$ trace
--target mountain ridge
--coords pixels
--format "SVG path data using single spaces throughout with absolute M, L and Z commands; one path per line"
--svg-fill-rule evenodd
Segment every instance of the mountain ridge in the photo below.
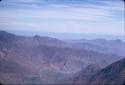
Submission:
M 125 65 L 125 58 L 123 59 L 122 59 L 114 63 L 113 63 L 105 68 L 101 70 L 92 77 L 90 81 L 92 85 L 93 84 L 99 84 L 103 85 L 107 84 L 114 85 L 115 84 L 120 85 L 124 85 L 125 83 L 125 67 L 124 69 Z
M 123 56 L 119 56 L 116 54 L 117 55 L 107 54 L 101 53 L 97 51 L 91 50 L 87 50 L 83 48 L 81 49 L 76 48 L 73 44 L 65 41 L 54 38 L 48 37 L 43 37 L 36 35 L 38 36 L 30 37 L 20 36 L 14 35 L 10 33 L 4 32 L 0 32 L 0 62 L 2 66 L 0 68 L 0 80 L 3 81 L 1 82 L 6 84 L 10 83 L 15 84 L 19 83 L 28 84 L 33 83 L 32 78 L 34 79 L 35 78 L 34 82 L 38 83 L 39 84 L 44 83 L 42 84 L 57 83 L 63 83 L 63 82 L 67 83 L 71 83 L 72 81 L 72 77 L 77 78 L 83 71 L 87 73 L 88 74 L 92 72 L 95 73 L 94 72 L 96 71 L 96 66 L 98 70 L 98 64 L 100 70 L 100 67 L 103 68 L 118 60 L 119 60 L 124 57 Z M 26 75 L 29 70 L 29 73 L 31 74 L 27 75 Z M 23 74 L 21 75 L 17 75 L 16 72 L 19 74 Z M 95 69 L 95 71 L 93 72 L 92 69 Z M 31 78 L 29 75 L 33 75 Z M 44 75 L 42 76 L 40 78 L 40 75 Z M 24 73 L 20 72 L 20 71 L 24 71 L 22 72 Z M 20 70 L 19 73 L 18 70 Z M 8 68 L 3 68 L 6 67 Z M 24 80 L 25 78 L 25 82 Z

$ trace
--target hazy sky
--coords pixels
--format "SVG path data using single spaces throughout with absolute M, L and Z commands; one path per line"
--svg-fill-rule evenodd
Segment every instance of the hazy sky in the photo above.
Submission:
M 71 33 L 89 33 L 104 34 L 123 35 L 124 31 L 124 3 L 120 0 L 2 0 L 4 1 L 0 2 L 0 29 L 5 30 L 18 31 L 33 32 L 44 32 Z

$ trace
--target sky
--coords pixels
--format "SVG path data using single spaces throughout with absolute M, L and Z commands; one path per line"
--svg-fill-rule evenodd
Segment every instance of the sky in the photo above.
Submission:
M 71 33 L 80 34 L 101 34 L 108 35 L 123 36 L 124 34 L 124 2 L 123 2 L 120 0 L 2 0 L 0 3 L 0 30 L 13 31 L 13 32 L 22 33 L 39 33 L 37 34 L 44 33 L 66 33 L 73 34 Z

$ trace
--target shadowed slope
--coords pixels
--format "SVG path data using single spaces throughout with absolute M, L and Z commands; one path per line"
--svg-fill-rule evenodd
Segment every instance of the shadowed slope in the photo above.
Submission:
M 112 85 L 116 84 L 114 85 L 118 84 L 116 85 L 121 85 L 125 83 L 125 59 L 123 59 L 119 61 L 115 63 L 114 63 L 107 67 L 98 72 L 97 74 L 92 77 L 90 81 L 92 85 L 93 84 L 98 84 L 101 85 L 99 84 L 103 85 L 108 84 Z

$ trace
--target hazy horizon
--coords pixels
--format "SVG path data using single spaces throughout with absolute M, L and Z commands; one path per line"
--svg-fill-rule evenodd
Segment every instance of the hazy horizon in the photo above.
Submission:
M 120 36 L 107 34 L 108 35 L 102 34 L 94 34 L 90 33 L 92 34 L 82 33 L 83 34 L 75 33 L 58 33 L 54 32 L 56 33 L 48 32 L 32 32 L 20 31 L 16 31 L 4 30 L 0 30 L 0 31 L 4 31 L 10 33 L 20 36 L 28 37 L 41 36 L 42 37 L 43 36 L 44 37 L 45 36 L 53 38 L 55 38 L 63 40 L 75 40 L 86 39 L 90 40 L 99 39 L 114 40 L 120 39 L 120 40 L 124 41 L 124 36 Z

